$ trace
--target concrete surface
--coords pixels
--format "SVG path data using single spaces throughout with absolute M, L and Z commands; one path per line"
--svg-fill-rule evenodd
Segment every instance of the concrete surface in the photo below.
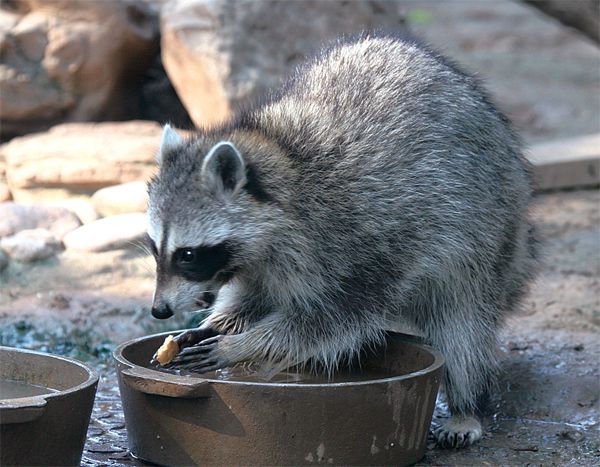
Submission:
M 575 30 L 564 26 L 536 9 L 521 2 L 512 0 L 454 0 L 450 1 L 422 0 L 403 0 L 399 2 L 407 13 L 412 29 L 437 49 L 457 61 L 462 67 L 482 80 L 501 109 L 506 112 L 528 143 L 600 132 L 600 50 L 596 44 Z

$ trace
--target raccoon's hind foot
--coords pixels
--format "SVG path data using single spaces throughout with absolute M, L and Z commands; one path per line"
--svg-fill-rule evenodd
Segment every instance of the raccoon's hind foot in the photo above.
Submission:
M 456 449 L 466 447 L 471 445 L 482 437 L 483 432 L 481 422 L 474 416 L 454 416 L 447 421 L 433 432 L 434 439 L 439 447 L 444 448 L 452 448 Z

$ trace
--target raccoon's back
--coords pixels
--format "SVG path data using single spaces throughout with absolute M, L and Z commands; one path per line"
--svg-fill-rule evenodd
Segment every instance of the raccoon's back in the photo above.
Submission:
M 321 174 L 358 166 L 363 170 L 385 171 L 429 157 L 438 164 L 453 163 L 455 157 L 448 157 L 451 148 L 463 152 L 495 154 L 493 158 L 484 162 L 506 169 L 506 165 L 515 165 L 518 146 L 506 120 L 489 102 L 485 93 L 472 78 L 460 72 L 454 65 L 415 43 L 387 37 L 374 37 L 332 47 L 298 70 L 279 95 L 254 116 L 260 129 L 281 143 L 297 161 L 308 165 L 306 172 L 318 170 Z
M 315 193 L 328 193 L 334 204 L 347 202 L 351 206 L 368 203 L 371 210 L 380 210 L 382 215 L 389 211 L 430 209 L 434 205 L 456 211 L 461 203 L 466 215 L 513 204 L 517 211 L 525 207 L 530 189 L 526 165 L 520 153 L 519 143 L 503 115 L 495 109 L 475 80 L 459 71 L 454 65 L 418 45 L 389 37 L 374 37 L 335 46 L 298 71 L 279 96 L 255 115 L 257 126 L 282 146 L 297 168 L 300 179 L 289 181 L 300 190 L 299 199 L 310 200 Z M 462 216 L 456 216 L 456 222 L 462 222 Z
M 285 173 L 287 187 L 293 191 L 291 211 L 303 229 L 302 238 L 309 238 L 312 257 L 326 268 L 329 275 L 340 274 L 352 277 L 371 278 L 372 287 L 416 270 L 422 275 L 434 274 L 461 277 L 462 272 L 490 270 L 507 245 L 517 244 L 516 252 L 526 240 L 526 213 L 531 191 L 528 170 L 517 139 L 505 117 L 497 111 L 476 81 L 436 54 L 412 42 L 386 37 L 373 37 L 335 46 L 298 71 L 279 95 L 248 118 L 254 128 L 283 148 L 286 165 L 294 168 Z

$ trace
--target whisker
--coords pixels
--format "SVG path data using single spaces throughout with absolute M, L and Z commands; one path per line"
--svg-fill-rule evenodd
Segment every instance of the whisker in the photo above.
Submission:
M 147 244 L 143 241 L 137 240 L 132 240 L 127 242 L 126 241 L 126 245 L 132 247 L 148 256 L 153 256 L 153 254 L 151 250 Z
M 211 308 L 202 308 L 199 310 L 194 310 L 186 311 L 186 313 L 188 313 L 192 315 L 202 313 L 208 313 L 212 312 L 213 309 Z

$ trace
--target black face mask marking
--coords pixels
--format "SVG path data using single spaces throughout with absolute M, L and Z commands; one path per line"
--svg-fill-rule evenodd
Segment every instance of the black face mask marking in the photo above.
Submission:
M 208 280 L 212 278 L 218 273 L 225 270 L 230 266 L 234 252 L 233 246 L 227 241 L 217 245 L 182 248 L 176 250 L 172 256 L 171 265 L 171 270 L 173 274 L 181 276 L 188 280 L 199 282 Z

